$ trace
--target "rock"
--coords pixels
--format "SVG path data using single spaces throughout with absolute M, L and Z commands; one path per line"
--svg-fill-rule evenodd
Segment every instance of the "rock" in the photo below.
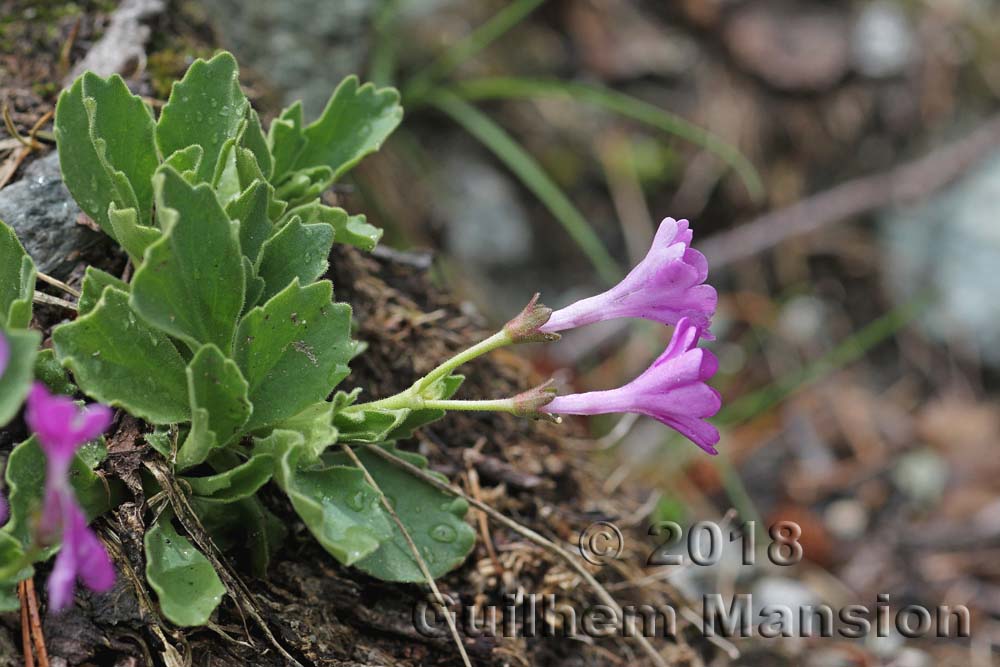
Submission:
M 847 498 L 833 501 L 826 509 L 824 517 L 827 528 L 835 538 L 845 540 L 855 540 L 863 536 L 869 522 L 868 512 L 862 503 L 852 498 Z
M 513 184 L 503 172 L 469 152 L 460 150 L 447 152 L 441 180 L 446 190 L 436 203 L 436 213 L 446 224 L 446 244 L 450 253 L 465 264 L 490 268 L 508 267 L 512 264 L 525 261 L 530 257 L 532 250 L 532 236 L 531 227 Z
M 846 16 L 837 10 L 822 4 L 807 2 L 779 2 L 764 4 L 749 4 L 735 11 L 724 27 L 725 44 L 739 65 L 777 89 L 791 91 L 821 91 L 830 88 L 846 75 L 850 66 L 850 44 L 847 36 L 849 31 Z
M 863 75 L 872 78 L 892 77 L 903 73 L 912 60 L 915 52 L 915 41 L 906 16 L 897 3 L 881 0 L 864 5 L 859 14 L 852 31 L 851 41 L 852 59 L 855 69 Z
M 918 320 L 931 339 L 950 346 L 959 341 L 978 344 L 977 357 L 996 367 L 1000 367 L 1000 301 L 996 297 L 996 270 L 1000 263 L 1000 225 L 996 225 L 995 212 L 996 203 L 1000 198 L 1000 153 L 966 175 L 959 182 L 921 204 L 884 215 L 880 227 L 889 290 L 895 299 L 902 304 L 920 295 L 934 294 L 935 299 Z
M 947 463 L 931 449 L 922 449 L 907 453 L 899 458 L 891 473 L 894 484 L 909 497 L 914 503 L 925 506 L 930 506 L 934 504 L 941 498 L 947 485 L 949 473 Z
M 151 34 L 151 29 L 146 23 L 164 11 L 165 5 L 164 0 L 124 0 L 111 15 L 109 23 L 102 36 L 89 50 L 84 58 L 78 62 L 64 82 L 64 86 L 69 86 L 75 78 L 86 71 L 91 71 L 105 77 L 116 73 L 126 75 L 144 68 L 146 56 L 145 45 Z
M 308 122 L 320 113 L 334 88 L 347 75 L 361 71 L 370 40 L 372 22 L 379 3 L 362 0 L 302 0 L 286 3 L 267 0 L 204 0 L 200 4 L 205 7 L 222 36 L 225 46 L 231 48 L 242 65 L 253 68 L 283 92 L 286 104 L 301 98 Z
M 57 153 L 53 152 L 30 164 L 25 170 L 23 178 L 0 190 L 0 220 L 11 226 L 40 271 L 59 279 L 67 278 L 83 253 L 104 243 L 107 237 L 77 222 L 82 212 L 63 183 Z

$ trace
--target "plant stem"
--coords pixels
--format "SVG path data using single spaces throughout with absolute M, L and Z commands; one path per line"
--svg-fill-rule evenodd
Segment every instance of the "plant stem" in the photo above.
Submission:
M 506 399 L 486 400 L 423 400 L 419 406 L 423 409 L 433 409 L 463 411 L 482 411 L 503 412 L 514 413 L 515 407 L 513 399 L 507 398 Z
M 375 401 L 349 406 L 344 411 L 356 411 L 370 409 L 417 409 L 430 407 L 431 403 L 465 404 L 470 403 L 501 403 L 505 401 L 427 401 L 419 395 L 434 383 L 443 378 L 462 365 L 492 351 L 509 345 L 513 342 L 505 330 L 502 329 L 490 337 L 458 353 L 435 368 L 407 389 L 397 394 Z M 477 408 L 444 407 L 440 409 L 502 409 L 500 408 Z
M 441 364 L 415 383 L 416 392 L 427 388 L 435 382 L 451 374 L 451 372 L 466 363 L 495 350 L 509 345 L 513 342 L 505 330 L 501 329 L 486 339 L 457 354 Z

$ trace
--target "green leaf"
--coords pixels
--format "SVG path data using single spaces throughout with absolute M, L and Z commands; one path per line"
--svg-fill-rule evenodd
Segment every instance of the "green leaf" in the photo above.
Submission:
M 211 342 L 227 353 L 231 349 L 236 323 L 242 309 L 245 289 L 237 229 L 221 208 L 211 188 L 206 184 L 190 185 L 173 169 L 166 167 L 154 177 L 157 196 L 157 214 L 164 231 L 164 237 L 148 248 L 143 266 L 137 271 L 132 282 L 131 305 L 144 319 L 163 331 L 184 340 L 192 349 Z
M 293 169 L 296 161 L 306 143 L 306 139 L 303 133 L 303 116 L 301 102 L 297 101 L 282 112 L 271 124 L 268 134 L 268 145 L 273 158 L 273 164 L 272 183 L 280 183 L 288 172 Z
M 343 564 L 350 565 L 376 551 L 381 543 L 392 535 L 391 524 L 379 505 L 378 494 L 366 483 L 362 471 L 351 467 L 335 466 L 316 469 L 298 470 L 299 460 L 305 451 L 303 437 L 295 432 L 276 430 L 270 437 L 257 441 L 258 450 L 272 452 L 276 458 L 275 480 L 288 496 L 296 512 L 323 547 Z
M 312 201 L 289 210 L 279 222 L 279 226 L 297 215 L 301 218 L 304 224 L 323 222 L 330 225 L 334 228 L 334 242 L 348 244 L 369 252 L 373 250 L 382 236 L 383 231 L 367 223 L 364 215 L 349 216 L 343 209 L 324 205 L 318 201 Z
M 253 497 L 227 504 L 202 502 L 199 497 L 192 497 L 191 502 L 205 529 L 220 548 L 227 551 L 240 550 L 248 554 L 253 573 L 259 577 L 265 577 L 271 557 L 286 540 L 287 530 L 283 522 L 267 509 L 258 498 Z
M 145 534 L 144 541 L 146 557 L 146 577 L 158 597 L 161 609 L 168 620 L 180 626 L 197 626 L 206 624 L 226 590 L 210 562 L 188 539 L 177 534 L 171 523 L 171 515 L 165 513 Z
M 407 409 L 368 409 L 364 410 L 341 412 L 337 412 L 333 422 L 338 434 L 338 440 L 342 442 L 369 443 L 378 443 L 383 442 L 388 438 L 389 434 L 403 425 L 411 411 Z
M 85 315 L 92 311 L 99 301 L 106 287 L 111 286 L 127 294 L 130 290 L 130 286 L 120 279 L 92 266 L 88 266 L 85 271 L 80 298 L 78 304 L 78 312 L 80 316 Z
M 163 155 L 168 155 L 192 145 L 200 145 L 205 152 L 197 171 L 199 180 L 207 182 L 213 177 L 220 154 L 226 140 L 234 137 L 249 105 L 239 85 L 237 63 L 231 54 L 222 52 L 208 61 L 198 59 L 191 66 L 181 81 L 174 84 L 168 102 L 163 108 L 156 129 L 156 139 Z
M 5 599 L 8 594 L 9 586 L 29 577 L 35 572 L 28 562 L 23 544 L 14 536 L 5 532 L 0 532 L 0 613 L 19 610 L 21 604 L 15 590 L 13 594 L 13 600 L 9 601 Z
M 271 176 L 273 167 L 271 154 L 257 113 L 253 108 L 248 106 L 247 113 L 247 127 L 242 139 L 241 146 L 251 151 L 261 172 L 268 180 Z
M 437 578 L 459 566 L 471 551 L 475 542 L 475 532 L 463 519 L 468 509 L 468 502 L 446 493 L 369 452 L 367 447 L 357 447 L 355 452 L 386 496 L 421 553 L 433 577 Z M 370 556 L 357 562 L 355 567 L 382 580 L 400 582 L 422 582 L 424 578 L 403 535 L 393 522 L 393 537 Z M 385 450 L 421 468 L 427 469 L 427 460 L 419 455 L 397 450 L 394 445 L 386 445 Z M 324 460 L 330 463 L 348 463 L 349 459 L 342 453 L 324 455 Z M 446 481 L 442 475 L 432 472 L 434 476 Z
M 37 380 L 45 384 L 51 392 L 72 397 L 78 390 L 77 386 L 71 381 L 64 369 L 57 359 L 53 348 L 39 350 L 34 365 L 34 375 Z
M 251 262 L 247 257 L 243 257 L 243 268 L 246 286 L 246 294 L 243 312 L 245 313 L 258 304 L 266 286 L 265 281 L 257 275 L 256 270 Z
M 259 489 L 271 479 L 274 468 L 274 460 L 272 455 L 267 453 L 258 453 L 242 464 L 220 473 L 206 477 L 183 477 L 201 502 L 228 504 L 252 497 Z
M 252 412 L 252 407 L 248 399 L 248 386 L 235 362 L 225 357 L 215 345 L 205 345 L 196 354 L 186 369 L 188 392 L 190 398 L 192 421 L 190 433 L 178 452 L 176 466 L 182 470 L 204 462 L 213 449 L 225 446 L 238 434 Z
M 333 180 L 333 170 L 326 166 L 318 166 L 295 172 L 291 177 L 277 187 L 275 195 L 278 199 L 288 202 L 289 206 L 295 206 L 317 199 L 329 186 Z
M 164 161 L 164 164 L 170 166 L 183 176 L 190 183 L 195 184 L 201 181 L 197 174 L 204 155 L 204 150 L 200 145 L 194 144 L 185 148 L 177 150 Z
M 237 131 L 237 136 L 227 140 L 220 152 L 219 159 L 211 184 L 220 204 L 225 207 L 242 192 L 239 173 L 237 169 L 237 153 L 241 150 L 238 143 L 245 129 L 245 124 L 241 124 Z
M 11 228 L 0 220 L 0 326 L 15 329 L 27 328 L 30 324 L 36 275 L 35 265 L 24 249 Z
M 332 179 L 335 180 L 353 167 L 365 156 L 379 149 L 382 143 L 402 120 L 403 111 L 399 104 L 399 93 L 391 88 L 376 89 L 372 84 L 360 85 L 356 76 L 349 76 L 336 88 L 319 119 L 302 130 L 307 143 L 296 158 L 293 169 L 300 170 L 323 165 L 333 170 Z
M 273 188 L 266 182 L 256 181 L 226 206 L 226 214 L 230 219 L 239 221 L 239 233 L 240 245 L 243 255 L 256 265 L 263 244 L 274 233 L 274 226 L 271 221 L 269 210 L 273 195 Z
M 187 420 L 189 416 L 185 363 L 171 341 L 162 333 L 146 324 L 129 306 L 128 294 L 113 287 L 106 287 L 98 304 L 87 314 L 70 323 L 58 326 L 53 333 L 56 352 L 62 363 L 69 368 L 83 391 L 96 400 L 125 409 L 129 413 L 155 424 L 170 424 Z
M 55 130 L 61 170 L 65 184 L 83 211 L 114 239 L 115 234 L 108 217 L 109 205 L 114 203 L 118 209 L 131 208 L 148 213 L 151 207 L 151 198 L 141 203 L 133 184 L 134 180 L 142 196 L 148 196 L 151 171 L 156 165 L 156 153 L 149 132 L 152 121 L 151 115 L 141 100 L 132 96 L 119 77 L 113 76 L 105 81 L 89 72 L 78 78 L 69 89 L 63 91 L 57 103 L 55 119 Z
M 296 277 L 301 284 L 311 284 L 324 274 L 329 265 L 328 259 L 334 239 L 334 228 L 326 223 L 304 224 L 297 218 L 293 218 L 264 244 L 257 272 L 260 277 L 264 279 L 266 287 L 261 298 L 267 300 L 287 287 Z
M 41 334 L 32 330 L 0 330 L 0 334 L 6 338 L 10 348 L 10 355 L 6 370 L 0 377 L 0 426 L 6 425 L 18 412 L 30 389 L 35 359 L 41 339 Z
M 172 461 L 176 455 L 175 432 L 172 427 L 156 426 L 152 432 L 144 434 L 143 439 L 155 450 L 165 457 L 165 459 Z
M 42 502 L 45 484 L 46 468 L 46 457 L 34 436 L 13 448 L 8 460 L 5 477 L 9 490 L 11 519 L 2 529 L 17 538 L 23 545 L 30 542 L 31 523 Z M 118 486 L 107 483 L 93 471 L 81 454 L 77 453 L 71 463 L 69 477 L 77 499 L 87 516 L 88 520 L 92 520 L 112 507 L 118 499 L 121 490 Z M 100 451 L 92 449 L 88 457 Z
M 327 448 L 338 441 L 338 430 L 332 426 L 334 407 L 332 403 L 324 401 L 312 405 L 293 417 L 283 420 L 274 425 L 276 429 L 293 431 L 304 437 L 303 447 L 305 451 L 300 459 L 304 462 L 313 462 Z
M 136 210 L 132 208 L 119 210 L 113 202 L 109 205 L 108 218 L 119 244 L 126 250 L 135 265 L 141 265 L 146 249 L 161 238 L 162 234 L 160 230 L 154 227 L 139 224 Z
M 149 109 L 141 98 L 132 94 L 122 78 L 116 74 L 104 79 L 88 71 L 83 76 L 84 105 L 88 113 L 91 138 L 102 165 L 116 183 L 125 178 L 130 188 L 118 185 L 121 197 L 126 200 L 131 192 L 138 204 L 138 224 L 146 225 L 151 221 L 153 196 L 151 180 L 159 162 L 154 138 L 154 121 Z
M 250 387 L 249 397 L 255 409 L 244 430 L 253 431 L 296 415 L 310 405 L 324 400 L 349 371 L 347 365 L 354 347 L 350 338 L 351 308 L 344 304 L 332 304 L 332 283 L 323 280 L 303 288 L 296 279 L 290 285 L 263 305 L 252 309 L 241 322 L 237 332 L 234 357 Z

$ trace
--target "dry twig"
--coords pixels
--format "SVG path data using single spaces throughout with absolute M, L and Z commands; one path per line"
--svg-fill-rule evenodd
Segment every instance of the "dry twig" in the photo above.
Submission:
M 923 157 L 885 172 L 851 180 L 804 199 L 788 207 L 769 213 L 701 242 L 698 247 L 707 257 L 713 269 L 741 260 L 773 247 L 790 238 L 811 232 L 830 224 L 889 205 L 912 202 L 947 185 L 970 168 L 992 154 L 1000 144 L 1000 115 L 991 119 L 965 137 L 935 150 Z

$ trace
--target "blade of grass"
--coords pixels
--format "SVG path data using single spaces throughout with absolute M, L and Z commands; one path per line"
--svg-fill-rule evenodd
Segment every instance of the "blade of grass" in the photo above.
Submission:
M 382 0 L 376 14 L 374 24 L 375 42 L 371 53 L 369 69 L 369 80 L 378 86 L 387 86 L 393 83 L 397 61 L 397 17 L 399 10 L 400 0 Z
M 794 373 L 789 374 L 758 390 L 733 401 L 722 410 L 716 418 L 717 422 L 724 425 L 733 425 L 743 423 L 780 403 L 796 392 L 862 357 L 875 346 L 889 338 L 919 315 L 930 304 L 930 294 L 924 293 L 894 308 L 849 336 L 823 357 Z
M 436 81 L 450 73 L 458 66 L 478 53 L 513 28 L 542 4 L 546 0 L 514 0 L 490 19 L 442 53 L 429 64 L 412 76 L 405 86 L 403 95 L 404 104 L 408 104 L 410 97 L 420 97 L 430 89 Z
M 490 77 L 456 82 L 452 88 L 456 95 L 468 101 L 562 96 L 603 108 L 686 140 L 710 152 L 732 168 L 740 177 L 753 200 L 758 203 L 764 195 L 763 185 L 757 169 L 737 148 L 710 132 L 677 115 L 634 97 L 599 85 L 546 79 L 537 79 L 517 77 Z
M 562 225 L 592 263 L 604 283 L 613 284 L 622 276 L 621 269 L 579 211 L 530 155 L 498 125 L 483 113 L 449 92 L 441 90 L 426 98 L 426 102 L 448 116 L 492 151 L 543 203 Z

